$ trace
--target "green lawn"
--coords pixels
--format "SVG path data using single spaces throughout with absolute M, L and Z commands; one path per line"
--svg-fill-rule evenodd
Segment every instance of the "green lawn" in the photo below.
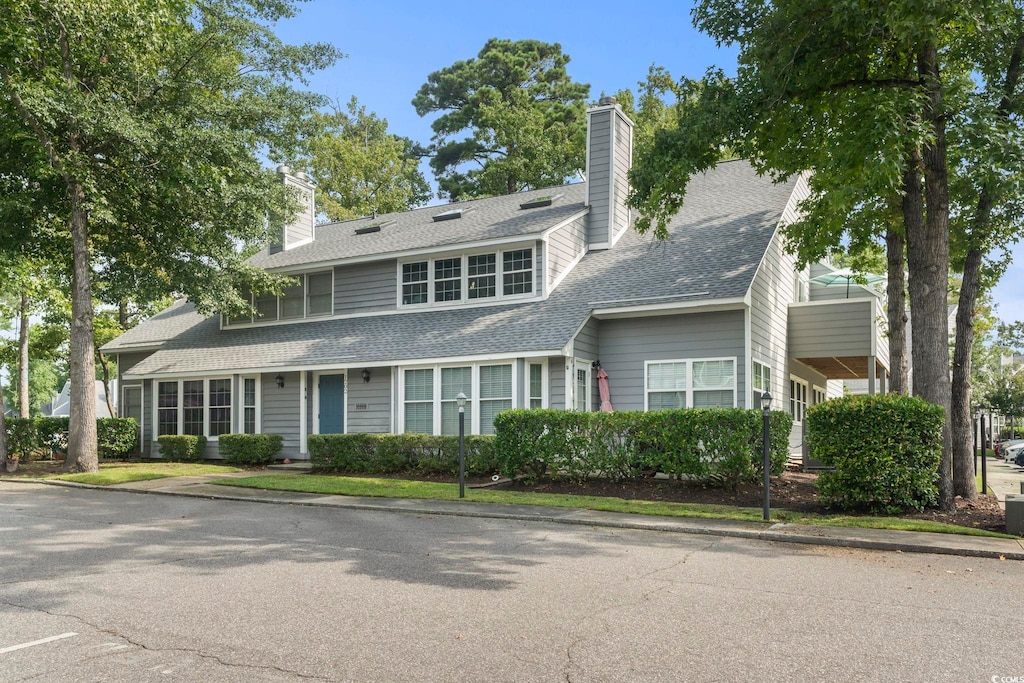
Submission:
M 227 466 L 192 463 L 113 463 L 109 464 L 100 464 L 100 473 L 56 474 L 44 478 L 103 486 L 171 477 L 207 475 L 240 472 L 239 468 Z
M 483 489 L 466 489 L 466 501 L 476 502 L 542 506 L 652 515 L 712 519 L 726 519 L 753 522 L 762 522 L 762 509 L 755 508 L 633 500 L 610 497 L 506 491 Z M 214 482 L 219 485 L 261 489 L 350 496 L 444 500 L 458 500 L 458 485 L 408 480 L 300 474 L 281 474 L 237 478 Z M 935 532 L 1004 538 L 1016 538 L 1008 535 L 931 521 L 899 518 L 799 513 L 773 509 L 772 521 L 801 524 Z

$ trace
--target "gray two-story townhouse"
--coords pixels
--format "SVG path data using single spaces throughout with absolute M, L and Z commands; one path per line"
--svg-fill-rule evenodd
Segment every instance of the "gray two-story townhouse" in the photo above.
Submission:
M 220 433 L 273 432 L 284 436 L 283 458 L 308 459 L 308 435 L 326 433 L 456 433 L 458 393 L 467 395 L 467 430 L 474 434 L 492 434 L 494 414 L 509 408 L 599 409 L 597 369 L 607 371 L 612 404 L 616 410 L 654 410 L 678 407 L 753 407 L 763 391 L 770 390 L 776 408 L 791 411 L 796 419 L 791 445 L 801 447 L 805 408 L 839 390 L 841 379 L 867 379 L 871 392 L 884 391 L 888 364 L 878 296 L 870 289 L 854 286 L 848 297 L 810 282 L 811 269 L 796 271 L 794 258 L 785 253 L 780 228 L 794 219 L 808 186 L 802 177 L 778 184 L 758 175 L 747 161 L 729 161 L 694 179 L 664 242 L 635 233 L 626 200 L 632 152 L 632 123 L 610 97 L 588 112 L 586 182 L 315 226 L 311 187 L 302 175 L 280 169 L 285 182 L 295 186 L 310 204 L 274 245 L 252 258 L 252 264 L 297 278 L 281 295 L 255 296 L 253 317 L 202 316 L 182 300 L 103 347 L 118 358 L 122 413 L 140 421 L 140 452 L 157 456 L 162 434 L 202 434 L 208 437 L 207 457 L 216 458 Z

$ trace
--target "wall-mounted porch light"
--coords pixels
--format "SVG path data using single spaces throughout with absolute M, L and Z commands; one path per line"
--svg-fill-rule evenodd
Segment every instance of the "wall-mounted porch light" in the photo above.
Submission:
M 285 384 L 285 382 L 284 378 L 282 374 L 278 374 L 275 378 L 276 383 L 279 388 L 283 388 Z
M 371 378 L 371 374 L 369 369 L 363 369 L 361 375 L 364 382 L 365 383 L 369 383 Z

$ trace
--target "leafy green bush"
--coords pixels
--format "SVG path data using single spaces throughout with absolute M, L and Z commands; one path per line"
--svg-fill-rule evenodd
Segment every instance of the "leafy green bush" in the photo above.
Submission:
M 543 475 L 580 482 L 592 476 L 600 476 L 615 480 L 633 479 L 646 472 L 657 471 L 734 485 L 759 476 L 762 465 L 762 413 L 758 410 L 726 409 L 693 409 L 649 412 L 625 411 L 610 413 L 590 413 L 555 410 L 505 410 L 495 418 L 496 436 L 495 452 L 505 476 L 522 476 L 529 481 Z M 772 473 L 781 474 L 788 456 L 788 439 L 793 420 L 787 413 L 776 411 L 770 417 L 770 448 Z
M 122 458 L 133 452 L 137 445 L 138 433 L 138 424 L 134 418 L 99 418 L 97 422 L 97 430 L 99 454 L 100 458 Z
M 161 454 L 163 458 L 170 461 L 183 462 L 197 461 L 203 458 L 207 440 L 205 436 L 183 435 L 164 435 L 157 438 L 161 448 Z
M 283 436 L 275 434 L 223 434 L 219 436 L 219 452 L 229 464 L 256 466 L 271 464 L 282 449 L 283 443 Z
M 65 417 L 36 417 L 34 418 L 9 418 L 5 419 L 9 453 L 17 459 L 27 461 L 39 458 L 65 457 L 68 446 L 69 419 Z M 137 422 L 131 418 L 102 418 L 97 420 L 97 430 L 98 448 L 100 457 L 121 457 L 131 452 L 135 446 L 137 435 Z
M 390 474 L 404 472 L 423 474 L 446 475 L 458 474 L 458 437 L 415 434 L 358 434 L 337 434 L 309 435 L 308 442 L 311 460 L 316 469 L 365 474 Z M 466 474 L 479 476 L 495 473 L 498 469 L 493 447 L 494 436 L 465 436 Z
M 807 411 L 807 437 L 812 455 L 834 470 L 820 473 L 818 483 L 822 499 L 829 505 L 845 509 L 862 509 L 891 513 L 909 509 L 920 510 L 937 502 L 937 468 L 941 457 L 944 410 L 940 407 L 915 397 L 892 395 L 844 397 L 815 405 Z

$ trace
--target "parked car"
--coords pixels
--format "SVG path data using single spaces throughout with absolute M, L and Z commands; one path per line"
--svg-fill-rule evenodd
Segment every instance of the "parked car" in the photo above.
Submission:
M 1024 453 L 1024 441 L 1003 448 L 1003 458 L 1008 462 L 1017 462 L 1019 454 Z
M 1014 460 L 1013 459 L 1014 464 L 1019 466 L 1024 467 L 1024 448 L 1016 450 L 1016 456 Z
M 998 457 L 1005 457 L 1004 449 L 1009 446 L 1019 443 L 1024 443 L 1024 440 L 1019 440 L 1003 439 L 995 442 L 994 449 L 995 455 Z

